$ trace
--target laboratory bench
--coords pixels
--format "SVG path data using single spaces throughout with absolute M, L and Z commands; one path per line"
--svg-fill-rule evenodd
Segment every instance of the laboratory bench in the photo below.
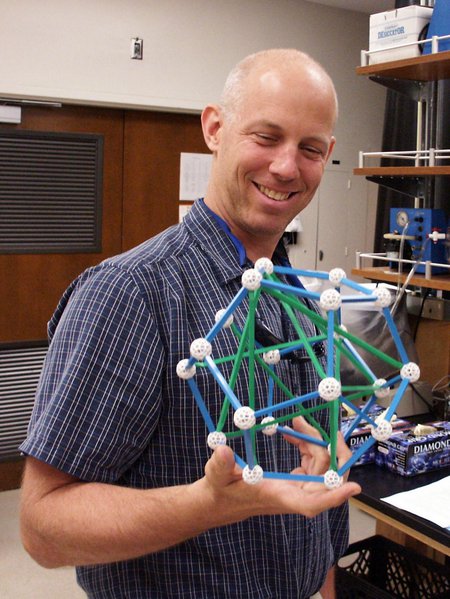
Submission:
M 394 506 L 381 500 L 382 497 L 388 497 L 398 493 L 412 490 L 425 485 L 430 484 L 450 475 L 450 467 L 443 468 L 413 476 L 406 477 L 392 472 L 375 464 L 367 464 L 358 466 L 352 468 L 349 479 L 361 485 L 362 492 L 350 500 L 353 506 L 370 515 L 376 519 L 376 532 L 394 541 L 435 559 L 443 563 L 449 563 L 450 549 L 450 531 L 407 511 Z

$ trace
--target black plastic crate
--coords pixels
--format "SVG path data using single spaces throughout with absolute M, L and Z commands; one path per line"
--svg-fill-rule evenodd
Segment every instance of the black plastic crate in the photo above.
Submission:
M 340 560 L 336 569 L 336 580 L 337 598 L 342 599 L 365 599 L 369 598 L 380 599 L 448 599 L 450 595 L 450 569 L 436 562 L 381 536 L 377 535 L 363 540 L 350 545 L 343 559 Z M 353 562 L 348 561 L 354 557 Z

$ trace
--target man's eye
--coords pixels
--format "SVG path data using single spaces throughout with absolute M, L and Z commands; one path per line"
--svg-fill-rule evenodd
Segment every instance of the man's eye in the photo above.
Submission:
M 257 133 L 256 136 L 256 137 L 259 142 L 267 144 L 274 143 L 276 142 L 276 138 L 270 135 L 265 134 L 261 133 Z
M 322 156 L 323 154 L 322 150 L 318 148 L 310 146 L 303 146 L 302 149 L 304 152 L 312 157 L 318 158 Z

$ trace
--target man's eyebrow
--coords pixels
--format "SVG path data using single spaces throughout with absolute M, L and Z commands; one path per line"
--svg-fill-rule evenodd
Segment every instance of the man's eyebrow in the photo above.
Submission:
M 279 131 L 283 130 L 281 129 L 283 128 L 279 125 L 270 121 L 263 120 L 259 120 L 252 123 L 250 123 L 250 128 L 260 127 L 274 130 Z
M 312 135 L 310 136 L 306 136 L 304 140 L 303 139 L 304 143 L 313 142 L 311 143 L 316 143 L 329 144 L 330 140 L 324 136 L 316 136 Z

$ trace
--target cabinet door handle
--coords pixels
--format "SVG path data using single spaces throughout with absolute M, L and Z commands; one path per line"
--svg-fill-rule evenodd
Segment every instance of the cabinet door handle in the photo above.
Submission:
M 322 261 L 324 257 L 324 254 L 322 250 L 319 250 L 319 261 Z

